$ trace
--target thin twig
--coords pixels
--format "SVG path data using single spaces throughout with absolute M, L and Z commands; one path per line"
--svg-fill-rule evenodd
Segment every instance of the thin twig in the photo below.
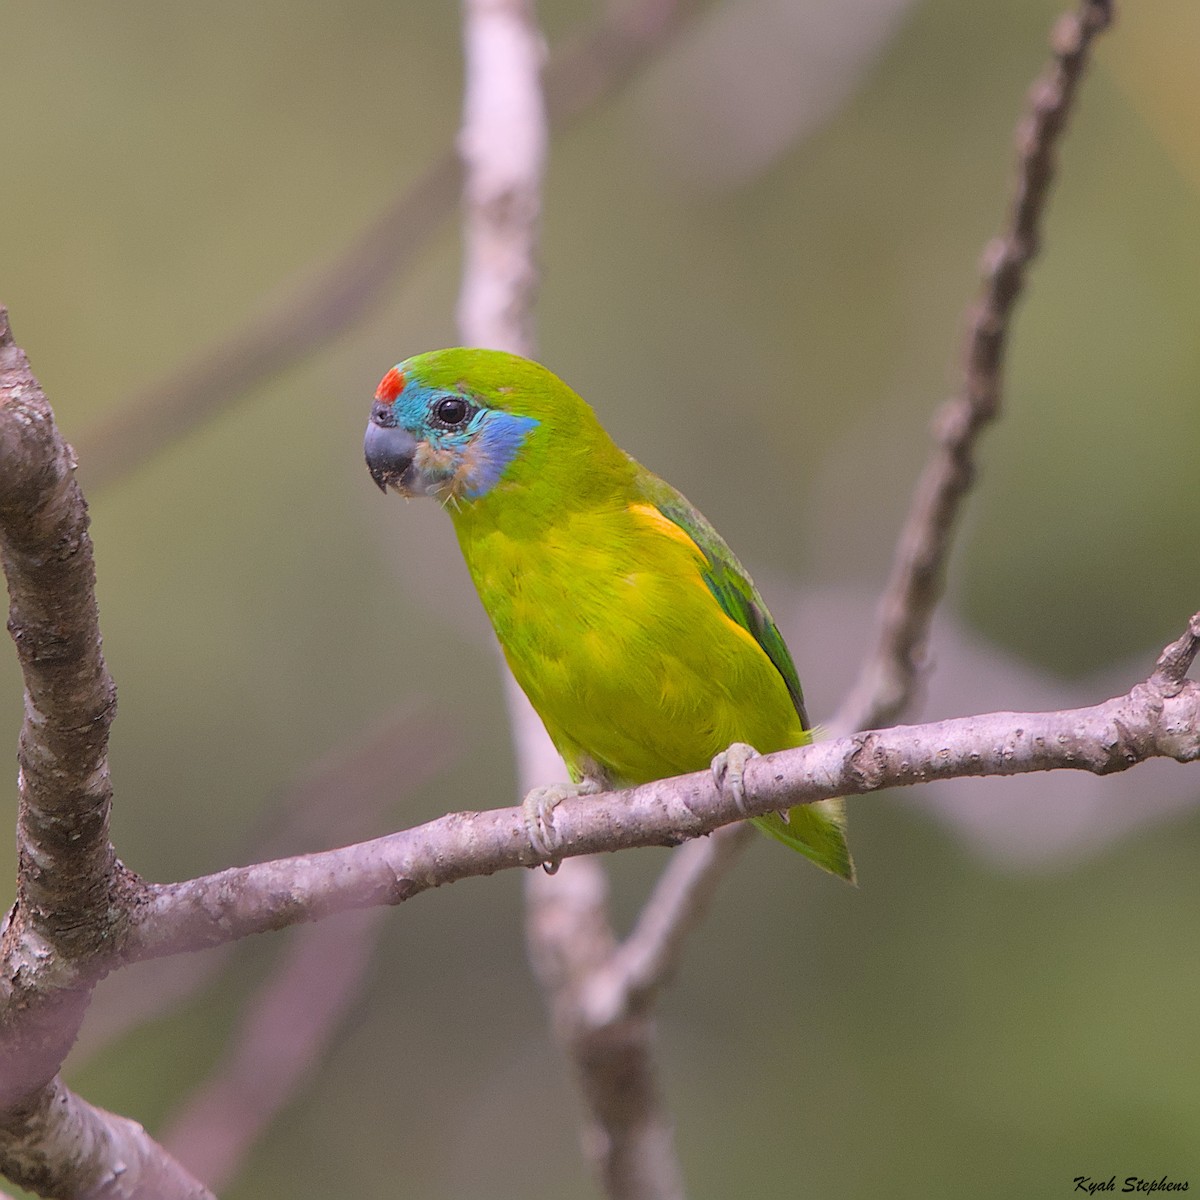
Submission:
M 455 208 L 464 176 L 456 151 L 448 148 L 372 222 L 337 259 L 287 290 L 287 300 L 257 318 L 241 322 L 237 333 L 210 346 L 180 369 L 127 400 L 77 441 L 88 488 L 103 487 L 123 477 L 165 447 L 221 413 L 270 378 L 304 361 L 368 318 L 384 304 L 394 286 Z M 698 0 L 629 0 L 610 4 L 596 24 L 568 39 L 547 67 L 547 101 L 552 127 L 563 128 L 615 90 L 664 44 Z
M 1077 12 L 1062 15 L 1050 38 L 1055 59 L 1029 91 L 1029 111 L 1017 128 L 1017 178 L 1007 229 L 988 246 L 983 259 L 984 288 L 969 317 L 963 380 L 959 393 L 945 404 L 934 422 L 936 444 L 918 482 L 910 511 L 898 540 L 893 567 L 879 604 L 879 628 L 876 646 L 862 668 L 857 681 L 829 727 L 836 734 L 893 722 L 911 702 L 921 675 L 930 622 L 943 590 L 946 565 L 961 506 L 974 481 L 976 444 L 983 427 L 997 417 L 1001 403 L 1003 364 L 1013 308 L 1023 289 L 1027 269 L 1039 249 L 1041 222 L 1054 175 L 1056 148 L 1089 58 L 1093 39 L 1112 22 L 1111 0 L 1083 0 Z

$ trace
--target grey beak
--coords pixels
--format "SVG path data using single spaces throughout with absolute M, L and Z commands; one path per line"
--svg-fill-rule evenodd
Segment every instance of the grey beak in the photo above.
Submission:
M 380 490 L 386 492 L 389 486 L 400 481 L 411 465 L 417 448 L 417 443 L 408 430 L 395 426 L 382 426 L 373 421 L 368 424 L 364 441 L 364 454 L 369 471 Z

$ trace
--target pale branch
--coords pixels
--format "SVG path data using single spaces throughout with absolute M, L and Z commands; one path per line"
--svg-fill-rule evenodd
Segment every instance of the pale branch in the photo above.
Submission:
M 167 446 L 221 413 L 268 379 L 304 361 L 371 316 L 386 301 L 394 285 L 454 210 L 464 176 L 457 152 L 448 148 L 368 225 L 339 257 L 287 290 L 284 302 L 241 324 L 237 333 L 206 348 L 181 368 L 124 402 L 78 441 L 89 488 L 105 486 L 127 474 Z M 547 106 L 552 127 L 561 130 L 613 92 L 661 49 L 698 0 L 628 0 L 610 4 L 596 23 L 570 37 L 550 59 L 546 72 Z
M 909 512 L 898 539 L 891 572 L 879 602 L 877 642 L 830 727 L 837 734 L 891 723 L 911 702 L 923 670 L 924 651 L 933 614 L 943 590 L 947 562 L 961 506 L 974 481 L 976 447 L 982 429 L 999 415 L 1003 367 L 1013 309 L 1023 290 L 1027 270 L 1039 248 L 1042 219 L 1054 175 L 1056 149 L 1089 59 L 1093 39 L 1110 25 L 1114 14 L 1111 0 L 1082 0 L 1077 11 L 1061 16 L 1050 37 L 1054 59 L 1030 90 L 1028 111 L 1017 128 L 1017 175 L 1007 229 L 989 244 L 983 259 L 984 289 L 969 313 L 962 384 L 958 393 L 944 405 L 934 421 L 935 445 L 917 483 Z
M 555 810 L 555 829 L 562 837 L 561 858 L 679 842 L 740 820 L 835 796 L 850 796 L 953 778 L 1013 775 L 1064 768 L 1109 775 L 1158 756 L 1184 763 L 1200 760 L 1200 685 L 1184 677 L 1200 646 L 1200 613 L 1195 614 L 1185 635 L 1168 647 L 1153 675 L 1126 694 L 1086 708 L 1034 713 L 999 712 L 861 733 L 756 758 L 745 769 L 745 810 L 717 789 L 709 771 L 656 781 L 628 791 L 565 799 Z M 463 879 L 544 861 L 531 846 L 520 807 L 449 814 L 421 826 L 342 849 L 237 868 L 175 884 L 143 884 L 125 936 L 112 950 L 112 965 L 214 945 L 353 908 L 399 903 L 427 890 Z
M 542 44 L 531 0 L 466 0 L 463 13 L 466 56 L 464 118 L 459 144 L 466 171 L 464 198 L 464 270 L 457 317 L 463 344 L 503 349 L 530 357 L 536 353 L 535 301 L 538 284 L 537 249 L 547 139 L 547 121 L 540 76 Z M 588 1109 L 581 1142 L 611 1200 L 682 1200 L 682 1177 L 653 1062 L 654 1027 L 644 1014 L 602 1028 L 589 1025 L 580 1002 L 591 976 L 611 954 L 615 939 L 602 901 L 608 884 L 599 863 L 577 860 L 555 879 L 538 873 L 528 880 L 526 928 L 531 957 L 550 1005 L 558 1038 L 574 1064 Z M 511 726 L 519 760 L 524 761 L 546 747 L 547 736 L 529 706 L 511 682 L 507 689 Z
M 458 324 L 464 344 L 505 350 L 530 357 L 535 353 L 534 306 L 538 281 L 536 254 L 548 129 L 541 79 L 544 46 L 530 0 L 464 0 L 465 85 L 463 122 L 458 143 L 465 170 L 463 240 L 464 250 L 463 276 L 458 307 Z
M 0 1170 L 16 1184 L 39 1195 L 86 1200 L 215 1200 L 214 1195 L 150 1139 L 138 1122 L 94 1107 L 68 1089 L 60 1080 L 56 1079 L 26 1098 L 0 1122 Z

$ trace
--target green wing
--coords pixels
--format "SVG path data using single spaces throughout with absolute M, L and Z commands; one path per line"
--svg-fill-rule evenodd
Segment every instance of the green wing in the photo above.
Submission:
M 726 615 L 751 634 L 782 676 L 804 729 L 811 729 L 797 671 L 785 642 L 771 617 L 761 596 L 745 571 L 728 546 L 706 519 L 677 492 L 672 498 L 655 504 L 658 511 L 686 532 L 704 554 L 707 564 L 701 573 L 709 589 Z
M 798 674 L 786 644 L 773 621 L 761 596 L 743 567 L 725 541 L 701 513 L 670 485 L 647 471 L 641 480 L 646 498 L 665 517 L 684 531 L 702 552 L 707 564 L 701 573 L 709 589 L 726 615 L 751 634 L 782 676 L 804 729 L 810 728 Z
M 798 675 L 788 648 L 756 587 L 725 541 L 703 515 L 669 484 L 644 469 L 640 479 L 643 495 L 664 516 L 688 534 L 702 552 L 707 564 L 700 573 L 723 611 L 753 637 L 782 676 L 804 730 L 811 730 Z M 853 883 L 856 874 L 845 837 L 844 802 L 838 799 L 793 807 L 787 815 L 773 814 L 752 820 L 760 829 L 802 854 L 821 867 Z

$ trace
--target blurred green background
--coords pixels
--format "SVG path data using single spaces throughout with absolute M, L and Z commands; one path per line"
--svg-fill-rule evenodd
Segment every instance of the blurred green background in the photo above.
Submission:
M 864 597 L 860 617 L 823 627 L 818 648 L 788 633 L 817 717 L 830 715 L 863 650 L 865 623 L 921 460 L 932 408 L 955 386 L 962 325 L 982 246 L 1004 219 L 1015 118 L 1044 54 L 1054 3 L 740 2 L 704 10 L 653 67 L 554 142 L 545 205 L 542 357 L 592 401 L 619 442 L 686 492 L 726 535 L 783 615 L 815 593 Z M 1200 1179 L 1200 964 L 1195 945 L 1200 820 L 1190 809 L 1084 854 L 1002 868 L 929 812 L 891 794 L 852 805 L 858 890 L 821 877 L 762 840 L 736 868 L 663 1007 L 664 1075 L 692 1196 L 1055 1197 L 1082 1174 Z M 90 491 L 106 654 L 121 694 L 112 747 L 117 851 L 148 879 L 176 879 L 252 859 L 308 765 L 405 703 L 428 724 L 382 785 L 381 811 L 328 822 L 306 849 L 402 827 L 456 808 L 510 804 L 515 789 L 495 654 L 445 519 L 434 507 L 381 499 L 361 466 L 361 435 L 375 382 L 400 357 L 453 341 L 458 229 L 453 214 L 379 312 L 110 487 Z M 139 390 L 291 294 L 313 265 L 327 262 L 454 137 L 461 84 L 458 11 L 445 3 L 43 3 L 3 5 L 0 300 L 73 442 Z M 1131 660 L 1126 689 L 1199 604 L 1200 288 L 1200 9 L 1190 0 L 1131 3 L 1101 45 L 1064 147 L 1044 248 L 1015 329 L 1004 420 L 989 436 L 952 572 L 945 616 L 992 652 L 1085 703 L 1097 672 Z M 223 1195 L 559 1199 L 596 1194 L 575 1152 L 574 1100 L 523 959 L 520 877 L 511 873 L 426 895 L 388 915 L 369 973 L 345 1023 Z M 225 1040 L 291 934 L 245 943 L 179 1004 L 68 1066 L 67 1078 L 90 1099 L 162 1130 L 217 1063 Z M 628 920 L 665 857 L 647 850 L 612 862 L 616 910 Z M 20 680 L 10 653 L 0 661 L 0 732 L 16 750 Z M 556 0 L 539 6 L 551 43 L 598 9 Z M 993 696 L 984 670 L 961 711 L 1036 700 Z M 0 903 L 12 900 L 9 838 L 0 854 Z M 805 663 L 821 654 L 837 660 L 815 683 Z M 102 988 L 95 1017 L 120 1002 Z

